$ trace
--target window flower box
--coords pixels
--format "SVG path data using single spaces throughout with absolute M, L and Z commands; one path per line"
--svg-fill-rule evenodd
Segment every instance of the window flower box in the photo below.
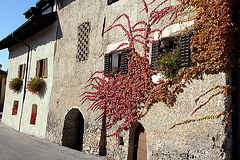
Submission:
M 19 91 L 21 87 L 22 83 L 23 85 L 23 80 L 20 78 L 15 78 L 10 81 L 9 82 L 9 87 L 14 93 Z
M 31 93 L 35 94 L 40 93 L 43 87 L 45 82 L 44 82 L 43 78 L 37 77 L 35 78 L 31 78 L 29 82 L 28 80 L 27 87 L 27 88 Z

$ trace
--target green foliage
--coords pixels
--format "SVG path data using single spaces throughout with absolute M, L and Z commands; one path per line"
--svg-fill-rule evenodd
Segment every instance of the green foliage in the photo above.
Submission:
M 39 93 L 41 90 L 44 84 L 44 82 L 43 78 L 37 77 L 35 78 L 30 78 L 32 79 L 28 82 L 27 87 L 27 89 L 34 94 Z
M 177 71 L 180 61 L 180 48 L 178 43 L 177 42 L 173 42 L 177 45 L 176 49 L 167 49 L 169 48 L 165 47 L 163 41 L 161 44 L 162 52 L 160 53 L 158 61 L 155 62 L 154 65 L 157 70 L 162 71 L 166 79 L 167 78 L 172 78 L 176 75 Z
M 9 82 L 9 87 L 14 93 L 19 91 L 21 86 L 23 82 L 22 79 L 18 78 L 15 78 L 10 81 Z

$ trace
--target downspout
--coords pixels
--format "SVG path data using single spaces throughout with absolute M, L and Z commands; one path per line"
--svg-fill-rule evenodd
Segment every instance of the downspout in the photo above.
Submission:
M 26 94 L 26 90 L 27 76 L 28 69 L 29 63 L 29 62 L 30 46 L 26 43 L 20 40 L 15 37 L 14 36 L 12 32 L 12 38 L 19 42 L 20 43 L 21 43 L 27 46 L 28 48 L 27 58 L 26 67 L 24 72 L 25 72 L 24 76 L 23 91 L 22 105 L 20 117 L 19 126 L 18 131 L 20 132 L 22 118 L 24 103 Z

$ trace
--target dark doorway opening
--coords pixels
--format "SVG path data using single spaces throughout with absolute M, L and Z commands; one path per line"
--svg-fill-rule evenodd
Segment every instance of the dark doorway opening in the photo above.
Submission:
M 102 124 L 101 135 L 99 145 L 99 155 L 104 156 L 108 155 L 107 154 L 106 149 L 107 140 L 106 142 L 106 125 L 105 127 L 106 123 L 106 111 L 104 111 L 104 115 L 102 119 Z
M 137 122 L 135 122 L 132 126 L 130 130 L 129 144 L 128 159 L 129 160 L 147 160 L 147 151 L 146 136 L 146 132 L 144 128 L 141 123 Z
M 64 124 L 62 141 L 62 145 L 70 148 L 82 151 L 83 143 L 84 124 L 84 120 L 83 116 L 79 110 L 77 109 L 71 109 L 67 114 L 65 118 Z

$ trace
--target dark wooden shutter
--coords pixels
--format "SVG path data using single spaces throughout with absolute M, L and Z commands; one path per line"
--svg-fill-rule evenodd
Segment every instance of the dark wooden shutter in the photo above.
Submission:
M 47 78 L 47 66 L 48 62 L 47 64 L 47 59 L 46 57 L 43 61 L 43 77 L 46 78 Z
M 24 77 L 25 69 L 26 64 L 23 64 L 22 67 L 21 75 L 21 79 L 25 78 Z
M 159 51 L 160 44 L 160 40 L 155 40 L 157 41 L 153 41 L 152 45 L 152 49 L 151 62 L 151 69 L 155 69 L 154 64 L 157 60 L 158 59 Z
M 183 34 L 181 37 L 181 50 L 180 48 L 181 56 L 180 54 L 181 59 L 180 63 L 180 67 L 185 67 L 190 66 L 191 62 L 190 57 L 191 52 L 190 54 L 190 40 L 191 34 L 189 33 L 187 34 Z
M 123 50 L 121 54 L 121 66 L 122 74 L 127 74 L 128 70 L 128 56 L 129 50 Z
M 39 61 L 37 61 L 36 68 L 36 77 L 39 77 L 40 72 L 39 74 L 40 70 L 40 65 Z
M 112 55 L 110 54 L 105 54 L 104 57 L 105 57 L 104 68 L 104 75 L 107 76 L 108 76 L 111 70 L 111 67 L 112 63 L 111 65 L 112 61 Z

